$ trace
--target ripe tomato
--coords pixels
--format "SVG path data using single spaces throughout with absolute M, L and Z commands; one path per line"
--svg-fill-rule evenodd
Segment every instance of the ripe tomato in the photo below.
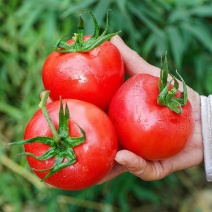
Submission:
M 66 102 L 71 116 L 68 122 L 69 133 L 71 137 L 78 137 L 82 134 L 79 129 L 79 125 L 83 129 L 86 135 L 84 143 L 72 148 L 76 156 L 76 162 L 62 169 L 45 179 L 45 182 L 58 188 L 69 190 L 77 190 L 86 188 L 98 182 L 109 172 L 113 165 L 115 155 L 117 151 L 117 137 L 114 126 L 107 115 L 99 108 L 89 103 L 78 100 L 72 100 L 68 99 L 62 101 L 64 106 Z M 38 177 L 42 179 L 46 176 L 49 171 L 42 172 L 38 170 L 46 170 L 52 168 L 55 163 L 55 157 L 51 157 L 50 159 L 44 161 L 31 157 L 29 153 L 38 156 L 42 155 L 50 149 L 50 146 L 46 144 L 38 142 L 31 143 L 24 144 L 25 151 L 28 152 L 27 159 L 30 166 Z M 47 137 L 52 137 L 52 132 L 40 108 L 34 115 L 26 127 L 24 137 L 25 140 L 39 136 L 39 138 L 44 136 Z M 56 130 L 58 129 L 59 121 L 58 115 L 60 108 L 60 100 L 47 104 L 46 108 Z M 65 147 L 61 147 L 60 155 Z M 67 158 L 63 160 L 66 162 Z
M 185 106 L 183 106 L 182 113 L 178 114 L 172 111 L 167 107 L 156 104 L 159 93 L 158 84 L 159 78 L 146 74 L 139 74 L 133 76 L 124 83 L 116 93 L 111 101 L 109 109 L 109 115 L 115 126 L 121 146 L 125 149 L 129 150 L 148 160 L 161 160 L 175 155 L 183 149 L 192 135 L 194 130 L 194 119 L 192 115 L 192 108 L 189 100 Z
M 53 100 L 57 100 L 61 98 L 68 98 L 77 99 L 89 102 L 94 104 L 106 111 L 108 109 L 109 103 L 116 90 L 120 87 L 123 82 L 124 78 L 124 68 L 122 59 L 120 54 L 117 48 L 113 44 L 106 40 L 103 44 L 88 52 L 78 53 L 66 53 L 52 52 L 47 58 L 44 64 L 42 71 L 42 77 L 44 86 L 46 90 L 50 90 L 50 98 Z M 73 40 L 66 42 L 70 44 L 74 41 Z M 87 35 L 84 40 L 88 39 Z

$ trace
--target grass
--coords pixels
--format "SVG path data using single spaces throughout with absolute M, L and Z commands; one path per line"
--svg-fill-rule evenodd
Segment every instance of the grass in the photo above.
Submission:
M 44 60 L 51 51 L 55 40 L 64 35 L 75 31 L 80 13 L 86 19 L 86 33 L 92 33 L 93 28 L 92 21 L 87 11 L 92 10 L 99 21 L 100 27 L 104 28 L 106 11 L 113 8 L 109 15 L 110 32 L 122 30 L 120 35 L 130 47 L 134 49 L 149 62 L 155 65 L 160 65 L 160 55 L 167 51 L 171 62 L 170 66 L 173 71 L 177 68 L 189 86 L 196 90 L 201 94 L 206 95 L 212 93 L 212 64 L 211 60 L 212 48 L 212 16 L 211 12 L 212 4 L 210 0 L 190 0 L 186 1 L 180 0 L 146 0 L 142 1 L 136 0 L 127 1 L 123 0 L 116 1 L 110 0 L 62 0 L 31 1 L 23 0 L 14 0 L 8 1 L 0 0 L 0 20 L 1 24 L 0 31 L 0 162 L 0 211 L 107 211 L 180 211 L 181 206 L 186 197 L 190 197 L 199 190 L 209 186 L 206 182 L 203 167 L 201 166 L 175 173 L 159 181 L 145 182 L 128 173 L 122 175 L 103 185 L 97 185 L 82 191 L 63 191 L 46 187 L 31 171 L 24 157 L 16 157 L 17 154 L 23 151 L 23 147 L 8 147 L 8 143 L 22 139 L 25 125 L 38 107 L 40 93 L 43 89 L 41 77 L 41 71 Z

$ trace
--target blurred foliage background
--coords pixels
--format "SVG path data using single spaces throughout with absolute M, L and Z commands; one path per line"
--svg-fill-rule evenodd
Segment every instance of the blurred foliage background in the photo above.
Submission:
M 201 166 L 175 173 L 161 180 L 152 182 L 145 182 L 128 173 L 122 175 L 102 185 L 97 185 L 82 191 L 64 191 L 56 189 L 50 189 L 38 180 L 30 170 L 25 158 L 15 156 L 22 151 L 24 147 L 7 147 L 8 143 L 22 139 L 26 123 L 38 108 L 39 96 L 43 89 L 41 75 L 41 71 L 44 60 L 51 51 L 55 40 L 62 36 L 76 31 L 80 13 L 84 17 L 87 33 L 92 33 L 93 29 L 92 21 L 87 11 L 93 11 L 102 29 L 105 25 L 105 17 L 108 9 L 113 9 L 109 14 L 109 32 L 122 30 L 120 35 L 130 47 L 137 51 L 142 57 L 152 64 L 160 67 L 160 57 L 167 49 L 170 63 L 171 71 L 178 70 L 189 86 L 204 95 L 212 94 L 212 2 L 208 0 L 88 0 L 38 0 L 34 1 L 28 0 L 0 0 L 0 211 L 6 212 L 15 211 L 37 211 L 41 212 L 46 211 L 157 211 L 197 211 L 207 211 L 208 204 L 203 201 L 202 206 L 196 205 L 198 194 L 206 188 L 212 188 L 206 181 L 203 167 Z M 201 193 L 200 197 L 205 196 Z

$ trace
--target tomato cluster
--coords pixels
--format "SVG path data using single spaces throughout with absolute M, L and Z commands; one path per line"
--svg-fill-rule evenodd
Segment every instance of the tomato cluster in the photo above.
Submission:
M 108 26 L 108 16 L 106 24 L 106 30 L 100 35 L 96 19 L 91 12 L 95 27 L 93 36 L 83 36 L 83 21 L 81 17 L 77 32 L 72 39 L 65 42 L 63 37 L 58 40 L 54 47 L 55 51 L 48 56 L 43 66 L 42 74 L 43 84 L 46 91 L 41 99 L 40 108 L 31 119 L 26 127 L 23 141 L 16 142 L 24 145 L 25 151 L 29 165 L 38 177 L 47 183 L 58 188 L 72 190 L 84 189 L 97 183 L 110 171 L 114 163 L 114 158 L 118 149 L 118 141 L 121 148 L 127 149 L 148 160 L 161 160 L 179 153 L 183 149 L 193 133 L 194 125 L 191 105 L 187 99 L 186 85 L 181 77 L 184 86 L 184 92 L 179 92 L 177 80 L 173 77 L 174 85 L 167 82 L 168 73 L 166 56 L 164 62 L 164 66 L 161 70 L 161 78 L 145 74 L 137 74 L 124 82 L 124 67 L 121 55 L 118 49 L 107 40 L 119 33 L 106 34 Z M 49 96 L 52 102 L 46 104 Z

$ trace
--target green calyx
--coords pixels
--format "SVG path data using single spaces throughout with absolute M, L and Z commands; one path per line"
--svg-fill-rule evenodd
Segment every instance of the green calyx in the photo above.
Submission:
M 106 26 L 104 30 L 101 35 L 99 35 L 100 33 L 99 27 L 96 19 L 92 12 L 89 13 L 91 14 L 94 24 L 94 32 L 92 36 L 89 39 L 85 41 L 83 40 L 84 32 L 84 23 L 82 18 L 80 15 L 80 21 L 77 29 L 77 33 L 76 34 L 75 32 L 73 38 L 74 42 L 73 44 L 69 44 L 62 40 L 69 35 L 64 36 L 60 38 L 56 41 L 54 46 L 54 50 L 61 53 L 76 52 L 87 52 L 95 48 L 107 40 L 120 33 L 120 31 L 114 33 L 108 34 L 107 35 L 108 25 L 108 11 L 107 13 L 106 22 Z
M 38 142 L 49 145 L 50 147 L 43 155 L 37 156 L 31 153 L 27 152 L 22 153 L 18 155 L 30 156 L 38 160 L 45 161 L 55 156 L 55 161 L 53 166 L 49 169 L 43 170 L 34 170 L 42 172 L 49 171 L 48 174 L 41 180 L 44 180 L 56 173 L 62 169 L 68 167 L 76 162 L 76 156 L 74 152 L 73 148 L 83 143 L 86 139 L 86 135 L 83 129 L 78 125 L 82 136 L 78 137 L 71 137 L 69 133 L 69 118 L 70 120 L 69 110 L 67 104 L 66 104 L 64 112 L 62 100 L 60 104 L 59 119 L 59 123 L 58 130 L 55 129 L 53 124 L 50 118 L 46 108 L 46 101 L 49 95 L 49 91 L 45 91 L 43 96 L 39 105 L 49 125 L 53 135 L 53 137 L 46 137 L 40 136 L 29 139 L 16 142 L 9 144 L 29 144 L 34 142 Z
M 179 98 L 175 97 L 179 87 L 179 84 L 176 78 L 172 75 L 171 74 L 172 78 L 171 81 L 168 83 L 167 84 L 168 74 L 169 73 L 168 68 L 167 54 L 166 52 L 163 64 L 161 59 L 161 64 L 160 79 L 158 85 L 160 94 L 159 95 L 157 101 L 158 104 L 161 105 L 169 107 L 171 110 L 178 114 L 181 114 L 182 112 L 182 106 L 185 106 L 188 100 L 188 96 L 187 89 L 186 85 L 183 79 L 176 70 L 177 75 L 180 77 L 180 78 L 183 84 L 183 92 L 181 92 L 181 96 Z M 170 90 L 170 87 L 172 82 L 174 82 L 174 84 Z

